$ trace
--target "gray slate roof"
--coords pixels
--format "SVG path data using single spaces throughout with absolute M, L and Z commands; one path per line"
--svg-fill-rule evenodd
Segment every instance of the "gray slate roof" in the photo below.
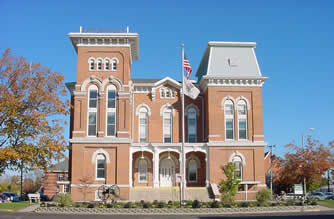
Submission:
M 62 161 L 49 168 L 48 167 L 48 171 L 61 172 L 67 172 L 68 170 L 69 161 L 70 160 L 66 159 Z

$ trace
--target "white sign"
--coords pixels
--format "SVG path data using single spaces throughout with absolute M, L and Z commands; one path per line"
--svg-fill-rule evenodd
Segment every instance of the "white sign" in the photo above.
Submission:
M 180 174 L 175 174 L 176 179 L 176 183 L 181 183 L 182 181 L 182 175 Z
M 295 184 L 294 187 L 294 194 L 303 194 L 303 188 L 302 184 Z

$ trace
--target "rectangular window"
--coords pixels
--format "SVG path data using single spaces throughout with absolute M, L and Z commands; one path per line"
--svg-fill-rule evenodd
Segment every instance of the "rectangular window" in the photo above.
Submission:
M 69 189 L 69 185 L 68 184 L 64 184 L 63 187 L 63 193 L 69 193 L 70 192 Z
M 147 132 L 148 123 L 147 120 L 147 113 L 145 112 L 141 112 L 139 117 L 140 121 L 139 120 L 140 124 L 140 141 L 141 143 L 145 143 L 148 142 L 147 135 L 148 137 Z
M 58 181 L 63 181 L 63 175 L 58 175 Z
M 97 113 L 95 112 L 89 112 L 88 125 L 88 135 L 91 136 L 96 136 L 96 117 Z
M 188 113 L 188 142 L 192 143 L 196 142 L 196 114 L 194 113 Z
M 96 108 L 97 106 L 97 90 L 90 90 L 89 97 L 89 108 Z
M 246 120 L 242 119 L 240 120 L 239 121 L 239 139 L 247 139 L 247 127 Z
M 115 108 L 115 101 L 116 91 L 114 90 L 108 90 L 108 102 L 107 106 L 110 110 L 111 109 Z
M 164 137 L 164 142 L 167 143 L 171 143 L 172 141 L 172 120 L 171 113 L 169 112 L 165 112 L 163 117 L 164 119 L 164 125 L 163 129 Z
M 115 136 L 115 112 L 107 112 L 107 136 Z
M 226 125 L 225 127 L 226 129 L 226 139 L 234 139 L 233 124 L 233 119 L 226 119 L 226 123 L 225 121 Z
M 97 160 L 97 178 L 102 179 L 106 178 L 105 177 L 105 160 Z

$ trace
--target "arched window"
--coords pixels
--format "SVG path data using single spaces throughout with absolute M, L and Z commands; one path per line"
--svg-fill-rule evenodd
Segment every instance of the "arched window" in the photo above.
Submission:
M 146 107 L 141 107 L 139 111 L 139 142 L 144 143 L 148 142 L 148 111 Z
M 242 158 L 239 156 L 235 156 L 232 161 L 235 165 L 236 167 L 235 172 L 235 176 L 241 180 L 242 180 L 243 175 L 243 171 Z
M 89 61 L 89 70 L 91 70 L 91 71 L 95 69 L 95 60 L 92 58 L 90 58 Z
M 113 85 L 109 85 L 107 89 L 107 107 L 106 111 L 107 115 L 107 120 L 106 135 L 109 136 L 115 136 L 116 132 L 116 87 Z
M 106 158 L 104 154 L 98 154 L 96 157 L 96 179 L 99 180 L 104 180 L 106 176 Z
M 232 101 L 233 100 L 227 99 L 224 104 L 225 123 L 225 139 L 228 140 L 233 140 L 234 138 L 234 105 Z
M 163 132 L 164 142 L 167 143 L 171 143 L 172 141 L 172 123 L 173 119 L 172 112 L 172 108 L 170 107 L 165 107 L 163 113 Z
M 148 180 L 147 177 L 148 179 L 147 174 L 147 160 L 145 159 L 141 159 L 139 160 L 139 164 L 138 168 L 139 172 L 138 178 L 139 176 L 139 182 L 142 183 L 147 183 Z
M 188 164 L 188 181 L 191 182 L 197 182 L 197 162 L 193 159 L 191 159 Z
M 247 138 L 247 105 L 245 101 L 243 100 L 241 100 L 239 101 L 238 102 L 237 108 L 238 112 L 238 138 L 244 140 L 248 139 Z
M 118 62 L 117 59 L 112 59 L 112 70 L 115 71 L 117 70 L 117 66 Z
M 110 70 L 110 60 L 109 59 L 105 59 L 104 64 L 104 70 Z
M 98 90 L 97 86 L 93 85 L 91 85 L 88 90 L 89 91 L 88 98 L 88 128 L 87 126 L 88 132 L 88 136 L 96 136 L 97 130 L 97 107 L 98 97 L 97 99 Z
M 196 124 L 196 110 L 192 107 L 188 109 L 187 113 L 188 131 L 188 142 L 192 143 L 195 142 L 196 142 L 196 133 L 197 129 Z
M 102 59 L 98 59 L 97 62 L 97 70 L 102 70 Z

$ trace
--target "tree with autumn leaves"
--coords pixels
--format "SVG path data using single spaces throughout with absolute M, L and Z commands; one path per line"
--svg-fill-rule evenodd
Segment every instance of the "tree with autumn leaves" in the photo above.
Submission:
M 64 131 L 63 127 L 66 123 L 63 117 L 69 114 L 69 103 L 64 100 L 66 95 L 66 89 L 63 83 L 64 78 L 62 74 L 57 72 L 53 72 L 39 63 L 28 63 L 24 57 L 14 57 L 10 49 L 7 49 L 0 57 L 0 176 L 6 168 L 22 167 L 35 168 L 45 168 L 50 165 L 52 161 L 62 159 L 65 151 L 67 147 L 67 143 L 63 135 Z
M 293 184 L 301 184 L 303 181 L 303 177 L 307 177 L 306 178 L 307 191 L 311 191 L 320 187 L 323 175 L 330 169 L 334 167 L 334 156 L 333 152 L 334 148 L 334 141 L 330 141 L 327 146 L 323 145 L 319 141 L 314 139 L 310 136 L 308 136 L 307 141 L 304 148 L 292 143 L 285 146 L 291 150 L 285 154 L 285 159 L 276 158 L 273 162 L 274 170 L 274 183 L 276 188 L 276 192 L 283 190 L 288 192 L 293 186 Z

